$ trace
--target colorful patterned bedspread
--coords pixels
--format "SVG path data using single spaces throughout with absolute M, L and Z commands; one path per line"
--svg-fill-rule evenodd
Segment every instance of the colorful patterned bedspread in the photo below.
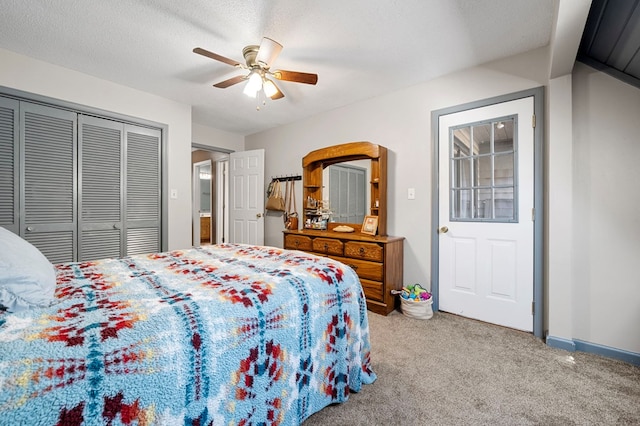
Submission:
M 296 425 L 329 404 L 346 401 L 350 391 L 359 391 L 363 383 L 372 383 L 376 377 L 370 367 L 370 352 L 366 306 L 358 278 L 352 270 L 330 259 L 275 248 L 238 245 L 221 245 L 158 254 L 57 265 L 58 279 L 55 304 L 49 308 L 0 316 L 0 424 L 5 425 L 251 425 Z

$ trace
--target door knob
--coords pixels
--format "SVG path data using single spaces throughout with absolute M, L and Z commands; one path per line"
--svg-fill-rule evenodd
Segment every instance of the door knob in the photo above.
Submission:
M 447 233 L 449 229 L 448 228 L 447 226 L 443 226 L 439 229 L 439 233 Z
M 262 217 L 262 214 L 261 213 L 257 213 L 256 216 L 256 218 L 258 218 Z
M 25 229 L 30 232 L 33 231 L 33 227 L 31 226 L 29 226 Z

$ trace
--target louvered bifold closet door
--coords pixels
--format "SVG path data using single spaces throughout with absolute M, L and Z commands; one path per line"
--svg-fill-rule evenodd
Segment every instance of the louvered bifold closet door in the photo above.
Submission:
M 18 184 L 19 180 L 18 155 L 18 114 L 19 102 L 15 100 L 6 98 L 0 98 L 0 226 L 1 226 L 19 235 L 18 210 L 18 197 L 19 189 Z
M 127 255 L 155 252 L 159 252 L 161 247 L 161 220 L 161 134 L 159 130 L 130 125 L 125 125 L 126 167 L 126 241 Z
M 123 182 L 124 176 L 123 157 L 124 124 L 109 120 L 79 115 L 79 209 L 80 213 L 79 222 L 80 231 L 78 253 L 79 260 L 83 261 L 124 256 L 123 205 Z
M 77 225 L 76 218 L 77 165 L 76 160 L 77 132 L 77 114 L 72 112 L 29 103 L 21 102 L 20 111 L 20 142 L 23 149 L 20 192 L 21 194 L 20 215 L 23 220 L 20 231 L 20 235 L 35 246 L 53 263 L 73 261 L 76 257 L 75 246 Z

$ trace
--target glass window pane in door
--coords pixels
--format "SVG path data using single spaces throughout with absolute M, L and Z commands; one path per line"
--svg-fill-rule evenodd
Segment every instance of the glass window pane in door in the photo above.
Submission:
M 452 157 L 465 157 L 470 155 L 471 135 L 471 130 L 469 126 L 460 128 L 453 131 L 453 138 Z
M 514 185 L 514 156 L 511 152 L 510 154 L 503 154 L 494 156 L 494 185 L 500 186 L 501 185 Z
M 492 186 L 492 173 L 491 156 L 483 156 L 474 158 L 474 186 Z
M 503 120 L 495 123 L 494 130 L 494 152 L 498 153 L 503 152 L 514 152 L 514 120 L 512 117 L 511 119 Z
M 478 189 L 474 190 L 475 196 L 475 213 L 474 218 L 483 219 L 489 219 L 493 218 L 492 215 L 493 205 L 492 194 L 493 192 L 491 188 L 487 188 L 483 189 Z
M 452 190 L 452 219 L 463 219 L 472 217 L 471 212 L 471 190 Z
M 474 149 L 473 151 L 474 155 L 486 154 L 491 152 L 491 144 L 492 134 L 491 130 L 492 128 L 491 123 L 482 124 L 476 125 L 472 127 L 474 145 Z
M 507 219 L 511 220 L 515 219 L 515 215 L 514 190 L 513 186 L 506 188 L 497 188 L 494 190 L 495 198 L 494 202 L 495 204 L 495 218 L 504 220 Z
M 454 188 L 468 188 L 472 186 L 471 179 L 471 158 L 466 158 L 464 159 L 456 159 L 452 161 L 452 182 Z
M 517 221 L 517 184 L 516 179 L 517 141 L 515 137 L 516 116 L 498 117 L 491 120 L 466 124 L 460 127 L 451 129 L 451 190 L 452 220 L 509 222 Z

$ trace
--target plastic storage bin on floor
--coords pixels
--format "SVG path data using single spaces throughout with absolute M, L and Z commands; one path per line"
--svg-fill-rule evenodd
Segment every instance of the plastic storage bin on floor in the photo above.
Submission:
M 407 299 L 401 298 L 401 307 L 402 313 L 408 317 L 416 319 L 430 319 L 433 315 L 432 302 L 433 304 L 433 297 L 426 300 L 417 301 L 412 299 Z

